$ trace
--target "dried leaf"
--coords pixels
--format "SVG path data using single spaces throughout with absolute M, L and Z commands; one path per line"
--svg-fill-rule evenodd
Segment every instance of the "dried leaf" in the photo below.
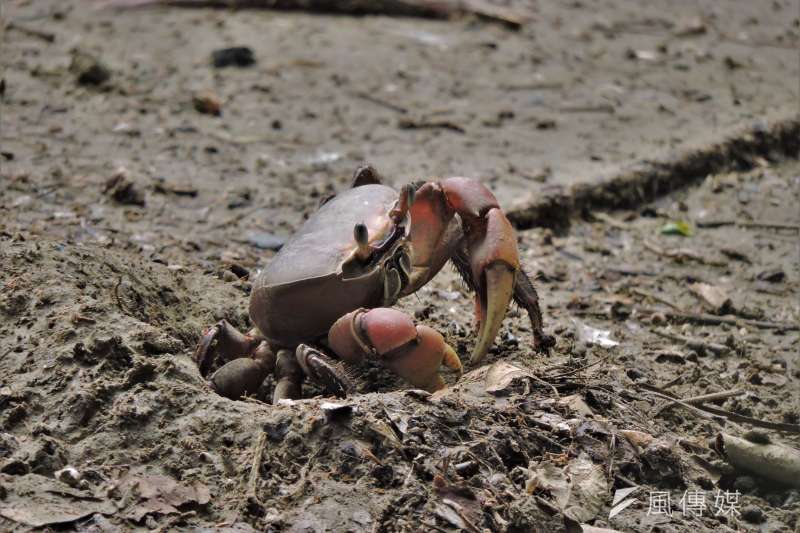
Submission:
M 565 397 L 562 397 L 557 403 L 567 406 L 573 412 L 581 416 L 587 416 L 594 415 L 594 413 L 579 393 Z
M 510 387 L 515 381 L 531 377 L 530 372 L 521 368 L 502 361 L 498 361 L 490 366 L 486 374 L 485 383 L 485 389 L 487 392 L 494 393 L 503 391 Z
M 732 303 L 731 299 L 726 291 L 720 287 L 704 283 L 694 283 L 689 285 L 689 290 L 697 297 L 712 311 L 723 314 L 729 312 L 732 308 Z
M 210 501 L 210 492 L 207 486 L 199 482 L 195 482 L 191 485 L 182 484 L 167 476 L 129 474 L 122 479 L 121 486 L 132 497 L 134 504 L 125 512 L 126 517 L 137 522 L 141 520 L 148 514 L 168 514 L 179 513 L 179 507 L 190 504 L 205 505 Z
M 569 502 L 563 509 L 565 515 L 579 522 L 585 522 L 594 519 L 604 504 L 608 490 L 608 484 L 602 468 L 592 462 L 584 452 L 576 459 L 571 461 L 567 466 L 567 473 L 571 482 L 571 490 Z
M 97 513 L 112 514 L 116 509 L 112 501 L 97 498 L 90 492 L 72 488 L 58 481 L 36 474 L 29 474 L 22 476 L 13 476 L 0 474 L 0 484 L 5 490 L 5 497 L 0 500 L 0 515 L 10 520 L 32 527 L 39 527 L 58 524 L 67 524 Z
M 642 449 L 646 447 L 656 439 L 652 435 L 642 432 L 634 430 L 620 430 L 619 434 L 623 435 L 630 443 L 639 448 Z
M 583 451 L 578 458 L 571 461 L 563 469 L 549 461 L 544 461 L 538 465 L 529 468 L 531 474 L 526 484 L 526 489 L 530 494 L 538 490 L 550 492 L 556 506 L 563 511 L 566 516 L 579 522 L 589 521 L 595 517 L 604 504 L 608 487 L 602 468 L 591 461 Z

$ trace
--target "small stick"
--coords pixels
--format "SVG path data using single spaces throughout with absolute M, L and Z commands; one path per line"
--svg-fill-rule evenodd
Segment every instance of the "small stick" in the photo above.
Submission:
M 639 384 L 645 391 L 658 397 L 665 400 L 673 401 L 675 405 L 682 406 L 700 418 L 711 420 L 724 425 L 725 418 L 719 415 L 715 416 L 711 414 L 707 413 L 696 407 L 686 403 L 677 398 L 674 397 L 665 392 L 664 393 L 654 390 L 650 390 L 650 387 L 643 384 Z
M 376 14 L 438 18 L 445 18 L 456 15 L 472 15 L 517 29 L 529 21 L 530 17 L 525 13 L 493 4 L 482 0 L 465 0 L 455 1 L 433 0 L 385 0 L 379 2 L 372 0 L 341 2 L 331 2 L 322 0 L 148 0 L 107 0 L 106 6 L 122 8 L 142 7 L 156 5 L 190 8 L 220 8 L 234 9 L 238 8 L 289 9 L 303 10 L 313 12 L 333 12 L 359 14 Z
M 537 90 L 557 90 L 563 88 L 563 83 L 559 82 L 533 82 L 531 83 L 509 84 L 501 84 L 498 88 L 505 91 L 514 91 Z
M 668 392 L 651 385 L 641 383 L 636 386 L 645 391 L 658 396 L 664 399 L 675 401 L 677 405 L 684 407 L 696 414 L 705 418 L 715 419 L 720 418 L 727 419 L 734 422 L 745 423 L 756 427 L 760 427 L 773 430 L 800 434 L 800 424 L 796 424 L 773 422 L 749 417 L 721 409 L 700 404 L 696 407 L 688 404 Z M 709 415 L 716 415 L 709 417 Z
M 12 30 L 16 30 L 20 32 L 43 40 L 49 43 L 53 43 L 55 40 L 55 34 L 41 30 L 36 29 L 25 26 L 12 21 L 7 24 L 7 29 Z
M 262 430 L 254 447 L 253 460 L 247 486 L 247 499 L 261 506 L 262 504 L 257 495 L 257 484 L 260 477 L 260 468 L 263 456 L 267 443 L 267 433 Z
M 553 392 L 556 398 L 561 398 L 555 386 L 541 378 L 533 374 L 528 375 L 535 381 L 541 384 L 546 387 L 549 387 Z
M 705 258 L 696 252 L 692 250 L 684 248 L 672 249 L 663 249 L 652 243 L 647 240 L 643 241 L 643 246 L 647 249 L 661 256 L 668 257 L 677 261 L 692 260 L 705 265 L 722 267 L 727 265 L 727 263 L 722 261 L 717 261 Z
M 544 378 L 552 380 L 570 376 L 605 362 L 609 359 L 610 356 L 606 356 L 592 363 L 564 373 L 553 376 L 544 376 Z
M 398 123 L 398 127 L 401 129 L 444 129 L 456 132 L 461 134 L 466 133 L 465 129 L 459 125 L 447 120 L 431 121 L 422 120 L 418 121 L 410 119 L 401 119 Z
M 728 346 L 717 343 L 710 342 L 694 339 L 673 334 L 657 330 L 652 330 L 653 333 L 657 335 L 674 341 L 681 342 L 691 349 L 698 350 L 720 356 L 727 355 L 731 350 Z
M 354 96 L 390 110 L 403 114 L 405 114 L 409 111 L 403 107 L 376 97 L 370 94 L 362 92 L 355 92 Z
M 692 405 L 700 404 L 743 395 L 747 391 L 736 389 L 717 392 L 691 397 L 683 400 L 683 402 Z
M 787 331 L 795 331 L 800 330 L 800 324 L 778 323 L 774 322 L 719 316 L 707 314 L 698 314 L 686 312 L 676 312 L 666 311 L 666 316 L 671 319 L 686 322 L 694 323 L 702 325 L 716 325 L 727 324 L 737 326 L 749 326 L 761 329 L 775 329 Z M 653 309 L 638 309 L 644 313 L 651 314 L 659 311 Z
M 235 224 L 239 222 L 248 216 L 257 212 L 263 209 L 267 209 L 267 206 L 263 205 L 255 206 L 248 209 L 242 211 L 234 216 L 212 226 L 211 229 L 221 229 Z
M 623 230 L 631 229 L 629 225 L 603 212 L 593 213 L 593 217 L 599 221 L 603 222 L 612 227 Z
M 700 221 L 696 222 L 697 227 L 702 228 L 715 228 L 725 226 L 730 226 L 734 225 L 742 228 L 751 229 L 766 229 L 785 230 L 800 231 L 800 225 L 774 222 L 762 222 L 758 221 L 748 222 L 741 222 L 730 219 L 723 220 L 716 220 Z
M 683 399 L 683 403 L 691 405 L 696 405 L 742 395 L 745 394 L 745 390 L 732 389 L 734 390 L 721 391 L 719 392 L 706 394 Z M 658 416 L 662 412 L 669 409 L 675 405 L 675 402 L 671 402 L 657 411 L 654 416 Z
M 615 109 L 612 105 L 608 104 L 599 104 L 601 105 L 590 106 L 564 106 L 558 109 L 560 112 L 569 113 L 606 113 L 613 114 L 615 113 Z
M 759 222 L 745 222 L 737 223 L 737 226 L 745 228 L 761 228 L 768 229 L 785 230 L 800 231 L 800 225 L 794 224 L 789 224 L 773 222 Z
M 653 300 L 664 304 L 677 311 L 682 311 L 682 309 L 667 299 L 654 293 L 649 292 L 642 289 L 636 288 L 632 288 L 631 293 L 647 298 L 653 299 Z

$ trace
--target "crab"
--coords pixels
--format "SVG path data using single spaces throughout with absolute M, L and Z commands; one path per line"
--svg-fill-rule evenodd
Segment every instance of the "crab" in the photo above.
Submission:
M 254 394 L 269 375 L 274 375 L 273 402 L 300 398 L 302 382 L 306 377 L 323 388 L 326 394 L 343 397 L 357 390 L 348 368 L 370 358 L 378 360 L 414 387 L 433 392 L 446 386 L 439 372 L 442 365 L 460 374 L 463 368 L 459 356 L 438 331 L 424 325 L 417 325 L 410 316 L 392 307 L 398 299 L 420 290 L 450 260 L 474 294 L 478 333 L 469 364 L 480 364 L 493 343 L 512 299 L 529 313 L 535 349 L 545 352 L 555 340 L 544 333 L 536 289 L 520 266 L 515 233 L 493 194 L 477 180 L 457 177 L 404 185 L 399 192 L 381 183 L 381 177 L 372 166 L 362 166 L 355 171 L 352 188 L 325 200 L 253 281 L 248 311 L 255 328 L 244 335 L 224 320 L 205 330 L 194 354 L 201 373 L 219 394 L 234 399 Z

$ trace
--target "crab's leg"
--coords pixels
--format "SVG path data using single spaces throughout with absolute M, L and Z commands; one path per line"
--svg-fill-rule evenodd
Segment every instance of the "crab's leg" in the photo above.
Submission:
M 463 241 L 468 253 L 469 270 L 477 296 L 478 338 L 471 357 L 471 364 L 482 360 L 496 336 L 514 292 L 515 279 L 520 268 L 515 233 L 493 194 L 478 181 L 466 178 L 449 178 L 439 182 L 429 182 L 420 187 L 411 208 L 411 236 L 414 252 L 412 278 L 408 292 L 415 290 L 433 276 L 456 251 L 459 241 L 453 238 L 451 221 L 455 213 L 459 215 L 464 236 Z
M 329 331 L 328 342 L 330 347 L 343 362 L 351 364 L 357 364 L 367 357 L 373 357 L 381 361 L 390 369 L 416 387 L 431 391 L 438 390 L 446 386 L 438 371 L 442 364 L 461 373 L 462 367 L 460 360 L 455 352 L 438 332 L 424 325 L 415 325 L 412 319 L 403 312 L 389 308 L 376 308 L 371 310 L 360 309 L 345 315 L 336 321 Z
M 295 353 L 297 361 L 308 379 L 323 388 L 326 394 L 339 397 L 346 397 L 356 391 L 356 386 L 343 362 L 331 358 L 321 349 L 301 344 L 297 348 Z
M 275 374 L 276 384 L 273 393 L 273 404 L 277 404 L 281 399 L 297 399 L 301 397 L 301 389 L 303 378 L 303 371 L 297 360 L 292 350 L 283 349 L 278 351 L 275 367 Z
M 225 320 L 222 320 L 216 324 L 206 329 L 194 353 L 194 358 L 203 376 L 207 375 L 219 358 L 225 361 L 248 355 L 263 341 L 256 336 L 243 334 Z
M 243 334 L 237 330 L 225 320 L 222 320 L 205 331 L 194 353 L 194 358 L 199 368 L 201 375 L 205 377 L 221 361 L 228 361 L 212 374 L 209 379 L 210 386 L 221 395 L 233 399 L 238 399 L 246 395 L 255 394 L 263 381 L 275 369 L 275 356 L 266 342 L 257 335 Z

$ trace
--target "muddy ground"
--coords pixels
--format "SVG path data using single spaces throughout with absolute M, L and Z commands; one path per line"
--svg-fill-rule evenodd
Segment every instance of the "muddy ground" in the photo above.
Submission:
M 524 266 L 537 280 L 548 330 L 559 339 L 551 355 L 534 354 L 528 318 L 513 308 L 486 363 L 434 397 L 411 390 L 375 365 L 359 371 L 362 395 L 342 401 L 314 398 L 278 406 L 220 398 L 209 391 L 189 357 L 203 327 L 223 318 L 246 329 L 249 279 L 324 196 L 347 185 L 353 167 L 370 160 L 396 185 L 418 177 L 455 174 L 482 177 L 509 210 L 521 209 L 545 192 L 601 182 L 634 164 L 712 142 L 758 124 L 796 120 L 798 7 L 795 3 L 679 3 L 667 14 L 661 5 L 536 3 L 532 25 L 515 32 L 487 22 L 191 10 L 93 11 L 81 2 L 4 2 L 1 64 L 0 197 L 0 529 L 23 530 L 34 526 L 99 531 L 140 528 L 302 531 L 579 531 L 576 522 L 627 531 L 794 531 L 799 527 L 800 491 L 730 468 L 707 444 L 722 431 L 739 437 L 756 428 L 779 442 L 800 447 L 799 266 L 800 163 L 768 149 L 673 194 L 627 211 L 590 214 L 559 234 L 540 227 L 518 232 Z M 450 269 L 399 306 L 440 331 L 466 361 L 473 342 L 471 297 Z M 251 46 L 257 63 L 245 68 L 212 68 L 210 51 L 233 44 Z M 728 390 L 732 395 L 709 405 L 725 416 L 668 405 L 663 396 L 686 398 Z M 97 86 L 79 82 L 86 53 L 105 64 L 111 78 Z M 679 500 L 687 490 L 705 491 L 707 508 L 700 516 L 683 514 Z M 222 102 L 221 116 L 201 114 L 192 102 L 198 91 L 212 91 Z M 739 492 L 738 513 L 714 516 L 716 491 Z M 615 493 L 631 486 L 636 502 L 609 519 Z M 671 494 L 673 516 L 650 512 L 653 492 Z

